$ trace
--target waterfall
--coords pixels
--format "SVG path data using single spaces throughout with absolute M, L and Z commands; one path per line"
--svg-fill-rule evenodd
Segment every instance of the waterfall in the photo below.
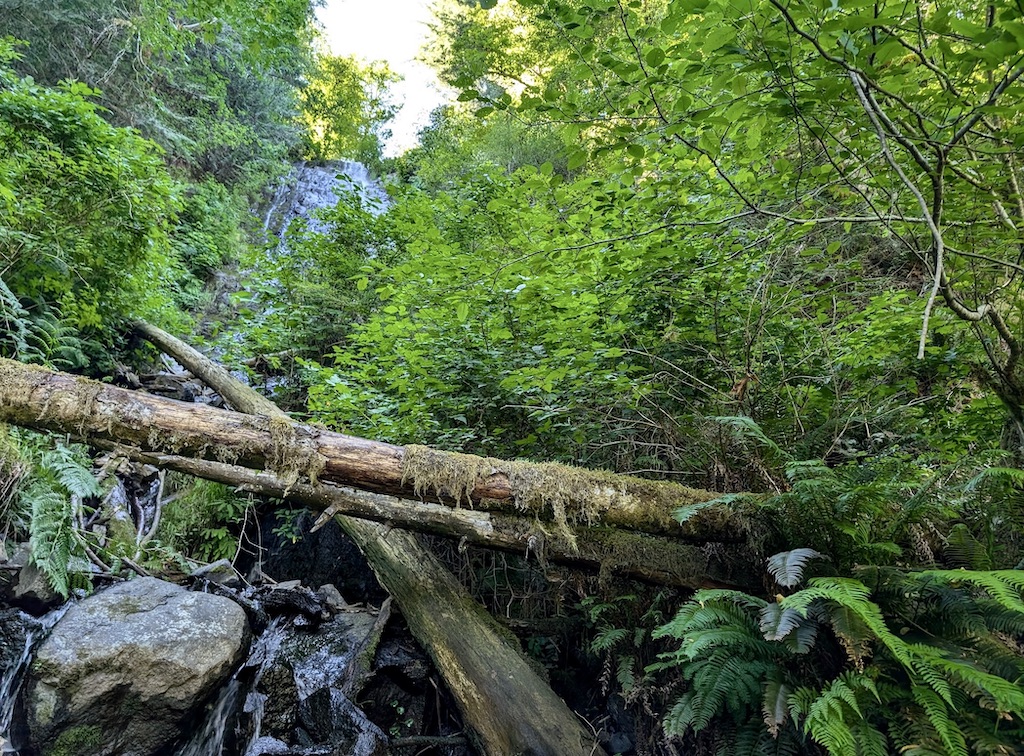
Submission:
M 282 238 L 289 224 L 297 218 L 305 219 L 310 231 L 320 233 L 328 230 L 328 225 L 317 217 L 317 211 L 334 206 L 340 192 L 355 191 L 359 193 L 367 210 L 375 215 L 385 212 L 390 204 L 389 198 L 380 182 L 373 177 L 366 166 L 356 161 L 334 161 L 322 164 L 297 163 L 276 188 L 263 221 L 264 232 Z

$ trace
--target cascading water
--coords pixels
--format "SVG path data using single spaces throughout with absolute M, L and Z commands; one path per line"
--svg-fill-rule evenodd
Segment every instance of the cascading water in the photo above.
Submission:
M 7 756 L 15 756 L 23 745 L 17 741 L 16 735 L 12 730 L 18 698 L 35 650 L 46 637 L 51 629 L 70 607 L 70 603 L 47 614 L 42 619 L 36 619 L 22 613 L 18 612 L 20 624 L 25 628 L 23 647 L 19 657 L 4 668 L 0 682 L 0 754 Z
M 339 193 L 347 191 L 355 191 L 360 195 L 366 208 L 375 215 L 385 212 L 390 202 L 388 197 L 380 182 L 373 177 L 365 165 L 354 161 L 333 161 L 322 164 L 298 163 L 284 178 L 275 191 L 264 218 L 263 229 L 268 235 L 273 232 L 281 239 L 290 222 L 300 217 L 305 220 L 310 231 L 321 232 L 327 230 L 327 225 L 317 217 L 317 211 L 334 206 L 337 202 Z
M 240 710 L 249 717 L 249 735 L 232 751 L 241 754 L 249 754 L 260 737 L 260 729 L 267 696 L 257 690 L 261 678 L 276 658 L 281 642 L 285 635 L 284 622 L 281 618 L 275 618 L 267 627 L 254 644 L 248 659 L 221 690 L 207 715 L 202 727 L 197 730 L 189 741 L 177 752 L 176 756 L 221 756 L 231 736 L 237 736 L 231 730 Z M 241 677 L 249 677 L 253 672 L 251 681 L 243 684 Z
M 211 707 L 202 726 L 175 756 L 219 756 L 228 752 L 249 756 L 279 752 L 280 741 L 263 733 L 262 726 L 268 695 L 260 690 L 260 681 L 280 655 L 282 641 L 296 632 L 278 619 L 273 621 L 255 642 L 249 658 L 221 691 Z M 376 215 L 386 211 L 390 201 L 382 186 L 360 162 L 338 161 L 319 165 L 297 163 L 276 189 L 263 220 L 263 228 L 268 237 L 283 240 L 287 229 L 294 220 L 302 219 L 309 233 L 326 233 L 330 225 L 319 217 L 320 211 L 334 207 L 345 192 L 356 192 L 367 210 Z M 299 701 L 305 699 L 324 686 L 324 676 L 342 676 L 352 659 L 350 654 L 333 655 L 325 649 L 319 649 L 312 663 L 292 661 Z M 356 756 L 374 753 L 379 743 L 375 730 L 360 711 L 348 712 L 364 728 L 349 751 Z M 287 254 L 287 249 L 283 241 L 270 254 Z

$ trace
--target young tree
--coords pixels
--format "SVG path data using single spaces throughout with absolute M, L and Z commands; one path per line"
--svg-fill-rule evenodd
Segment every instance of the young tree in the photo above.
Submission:
M 372 165 L 379 162 L 384 140 L 389 134 L 384 125 L 394 117 L 399 108 L 389 101 L 388 85 L 398 80 L 398 76 L 392 72 L 384 62 L 362 63 L 352 57 L 322 55 L 317 60 L 301 93 L 302 113 L 301 119 L 307 130 L 308 156 L 315 159 L 357 159 Z

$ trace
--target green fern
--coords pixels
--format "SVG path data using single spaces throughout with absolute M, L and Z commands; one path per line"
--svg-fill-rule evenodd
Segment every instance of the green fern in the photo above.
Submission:
M 800 548 L 776 554 L 768 558 L 768 572 L 780 587 L 791 588 L 802 582 L 804 569 L 807 563 L 812 559 L 824 557 L 818 551 L 808 548 Z
M 30 542 L 30 553 L 32 561 L 46 576 L 54 590 L 67 599 L 70 593 L 69 565 L 76 546 L 76 539 L 72 513 L 67 497 L 44 482 L 36 481 L 24 493 L 24 497 L 31 507 Z
M 18 298 L 0 276 L 0 355 L 24 361 L 39 361 L 43 355 L 37 344 L 38 340 L 31 317 Z
M 700 591 L 654 636 L 679 640 L 678 648 L 665 654 L 648 671 L 676 669 L 689 685 L 664 722 L 666 734 L 681 735 L 724 723 L 728 742 L 759 743 L 749 729 L 751 712 L 760 711 L 760 732 L 792 738 L 791 719 L 799 722 L 805 735 L 835 756 L 873 756 L 897 752 L 923 754 L 1011 753 L 1007 748 L 1024 740 L 1024 688 L 1024 662 L 1015 641 L 1024 627 L 1024 574 L 1016 571 L 971 572 L 941 569 L 909 574 L 892 568 L 863 568 L 858 576 L 871 579 L 875 591 L 855 578 L 816 578 L 804 589 L 773 602 L 729 590 Z M 823 633 L 838 640 L 846 652 L 848 669 L 820 678 L 828 646 L 817 643 Z
M 769 451 L 776 460 L 787 461 L 791 458 L 778 444 L 767 436 L 761 428 L 752 418 L 745 416 L 716 416 L 709 419 L 731 430 L 740 441 L 749 441 Z
M 102 495 L 102 488 L 93 476 L 85 447 L 57 443 L 54 447 L 38 453 L 38 461 L 32 475 L 32 482 L 22 495 L 23 505 L 31 511 L 29 530 L 30 553 L 33 562 L 47 577 L 55 591 L 66 597 L 70 594 L 71 582 L 70 567 L 74 558 L 84 558 L 84 537 L 76 530 L 76 515 L 85 498 Z
M 43 453 L 40 462 L 43 469 L 49 474 L 53 476 L 57 483 L 65 489 L 69 495 L 85 498 L 93 496 L 100 496 L 103 492 L 102 487 L 94 476 L 90 466 L 83 460 L 84 455 L 81 447 L 68 446 L 59 442 L 53 450 Z

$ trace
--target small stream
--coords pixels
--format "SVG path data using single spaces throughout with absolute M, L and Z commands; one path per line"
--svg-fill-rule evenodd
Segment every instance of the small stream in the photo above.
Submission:
M 1 613 L 4 625 L 2 632 L 5 641 L 13 641 L 12 635 L 23 629 L 22 651 L 18 657 L 5 664 L 0 681 L 0 754 L 16 756 L 19 752 L 20 744 L 20 735 L 12 731 L 19 697 L 35 650 L 66 611 L 68 604 L 37 619 L 19 611 L 7 610 L 7 617 Z

